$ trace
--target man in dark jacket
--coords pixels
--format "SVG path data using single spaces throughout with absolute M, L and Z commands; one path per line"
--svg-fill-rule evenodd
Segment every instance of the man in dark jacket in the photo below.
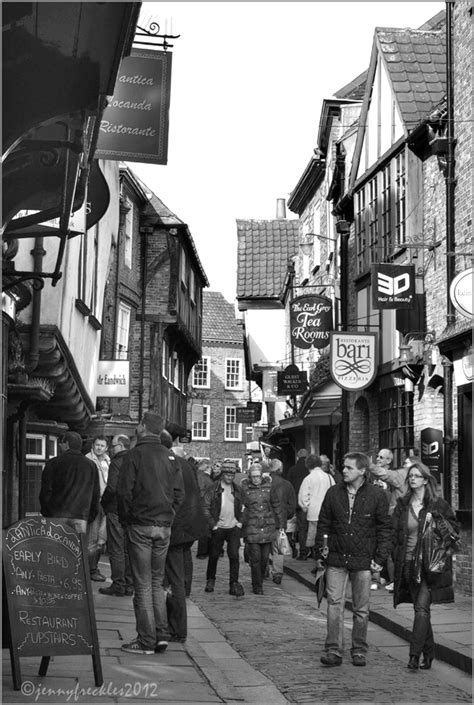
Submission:
M 304 478 L 309 474 L 305 464 L 308 453 L 304 448 L 297 451 L 297 463 L 289 469 L 286 479 L 291 483 L 295 492 L 295 496 L 298 497 L 299 491 Z M 296 523 L 297 539 L 299 546 L 299 551 L 298 560 L 306 560 L 309 556 L 311 552 L 306 546 L 307 533 L 308 529 L 308 524 L 306 514 L 301 507 L 297 506 L 296 511 Z
M 63 449 L 62 454 L 47 461 L 44 467 L 41 480 L 41 488 L 39 498 L 42 516 L 58 518 L 64 523 L 70 526 L 78 533 L 86 533 L 88 523 L 92 522 L 98 514 L 100 497 L 99 480 L 95 464 L 81 453 L 82 439 L 78 433 L 72 432 L 66 432 L 60 442 Z
M 270 475 L 273 487 L 280 500 L 282 519 L 282 528 L 286 530 L 288 521 L 292 519 L 295 515 L 296 505 L 296 498 L 293 487 L 290 482 L 282 478 L 283 464 L 281 460 L 274 458 L 270 463 Z M 272 542 L 271 559 L 271 565 L 270 572 L 274 583 L 281 584 L 283 576 L 284 558 L 276 549 L 276 542 Z M 292 542 L 292 537 L 287 531 L 287 535 L 291 546 Z
M 123 459 L 130 446 L 130 438 L 125 435 L 115 435 L 111 443 L 111 450 L 113 458 L 109 466 L 107 484 L 101 499 L 102 506 L 106 514 L 107 538 L 107 545 L 111 569 L 111 576 L 112 582 L 110 586 L 99 588 L 99 593 L 111 596 L 133 595 L 133 582 L 131 572 L 124 528 L 119 521 L 116 490 Z
M 176 460 L 183 474 L 185 497 L 177 511 L 172 525 L 170 542 L 166 559 L 165 574 L 165 583 L 167 587 L 167 615 L 171 641 L 185 642 L 187 637 L 187 618 L 186 597 L 190 595 L 192 576 L 192 562 L 191 547 L 195 540 L 207 533 L 208 528 L 202 505 L 196 472 L 189 462 L 184 458 L 177 456 Z M 164 430 L 161 434 L 161 440 L 164 446 L 172 449 L 173 441 L 171 434 Z
M 203 506 L 205 514 L 211 533 L 205 592 L 214 592 L 217 564 L 225 542 L 227 542 L 227 552 L 229 560 L 229 594 L 239 597 L 244 596 L 244 590 L 239 581 L 239 553 L 242 521 L 241 489 L 233 482 L 236 472 L 236 466 L 232 461 L 226 460 L 221 464 L 221 475 L 205 493 Z
M 366 666 L 367 634 L 370 598 L 371 570 L 380 570 L 391 548 L 391 522 L 388 510 L 388 501 L 383 490 L 370 483 L 367 478 L 370 461 L 366 455 L 352 451 L 344 456 L 343 482 L 332 486 L 325 495 L 319 516 L 315 547 L 317 555 L 324 555 L 325 536 L 328 544 L 326 561 L 327 601 L 327 634 L 325 648 L 321 661 L 325 666 L 337 666 L 342 663 L 343 649 L 343 625 L 347 580 L 351 580 L 353 622 L 351 655 L 353 666 Z M 318 563 L 322 564 L 323 560 L 319 558 Z
M 119 518 L 126 531 L 128 549 L 134 584 L 134 605 L 138 638 L 122 646 L 123 651 L 138 654 L 153 654 L 156 648 L 160 651 L 166 649 L 169 637 L 165 595 L 162 584 L 173 519 L 184 498 L 184 486 L 182 474 L 173 453 L 161 444 L 160 435 L 164 427 L 164 421 L 161 416 L 147 411 L 137 427 L 138 440 L 134 448 L 125 455 L 118 482 L 117 493 Z
M 212 486 L 214 482 L 212 478 L 212 465 L 210 460 L 204 459 L 197 464 L 197 480 L 199 487 L 200 494 L 202 501 L 207 490 Z M 198 541 L 196 557 L 202 559 L 207 558 L 209 553 L 209 543 L 210 533 L 208 529 L 205 535 L 201 537 Z

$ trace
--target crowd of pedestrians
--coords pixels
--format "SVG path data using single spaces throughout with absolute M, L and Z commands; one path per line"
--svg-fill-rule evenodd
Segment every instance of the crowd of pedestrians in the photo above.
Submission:
M 241 555 L 249 567 L 253 594 L 262 596 L 266 577 L 281 585 L 285 556 L 314 561 L 313 575 L 324 574 L 327 605 L 327 634 L 321 663 L 330 668 L 341 664 L 344 657 L 344 616 L 346 592 L 350 582 L 353 618 L 350 653 L 353 666 L 365 666 L 368 649 L 367 635 L 371 590 L 383 587 L 393 594 L 394 606 L 407 601 L 415 606 L 408 670 L 429 669 L 435 655 L 430 618 L 431 603 L 453 601 L 451 554 L 456 550 L 458 524 L 448 503 L 438 496 L 437 485 L 428 468 L 414 455 L 407 456 L 402 468 L 393 468 L 393 453 L 381 448 L 374 463 L 365 453 L 351 452 L 344 456 L 341 470 L 333 466 L 328 455 L 316 455 L 302 448 L 296 452 L 296 463 L 285 470 L 281 459 L 272 456 L 267 445 L 261 456 L 250 459 L 245 473 L 231 460 L 194 462 L 175 441 L 161 416 L 147 411 L 139 422 L 134 439 L 118 434 L 109 444 L 104 436 L 93 437 L 90 451 L 84 456 L 81 436 L 68 431 L 60 441 L 60 454 L 45 464 L 39 501 L 43 516 L 56 518 L 85 535 L 91 580 L 105 581 L 97 563 L 106 545 L 111 565 L 111 585 L 98 588 L 101 594 L 120 597 L 133 595 L 137 637 L 121 649 L 132 654 L 156 654 L 166 649 L 170 641 L 187 641 L 187 597 L 191 595 L 193 571 L 192 546 L 197 545 L 196 558 L 207 560 L 205 592 L 214 593 L 219 562 L 227 553 L 228 564 L 219 567 L 228 577 L 229 595 L 242 599 L 245 593 L 240 579 Z M 446 552 L 441 566 L 433 567 L 426 558 L 426 534 L 432 528 L 443 527 Z

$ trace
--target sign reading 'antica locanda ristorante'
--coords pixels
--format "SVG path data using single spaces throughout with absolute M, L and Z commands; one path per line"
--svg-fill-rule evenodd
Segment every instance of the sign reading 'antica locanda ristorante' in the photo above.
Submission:
M 97 150 L 95 156 L 102 159 L 161 164 L 167 163 L 171 68 L 172 53 L 147 50 L 133 50 L 131 55 L 122 59 L 116 82 L 113 96 L 104 112 L 100 127 Z
M 330 343 L 330 373 L 335 383 L 343 389 L 350 391 L 360 390 L 369 386 L 374 381 L 377 370 L 377 333 L 361 333 L 332 332 Z
M 332 321 L 332 301 L 326 297 L 311 295 L 295 298 L 290 304 L 290 331 L 292 344 L 297 347 L 301 348 L 308 349 L 312 346 L 315 348 L 325 348 L 329 343 L 329 336 L 333 326 Z

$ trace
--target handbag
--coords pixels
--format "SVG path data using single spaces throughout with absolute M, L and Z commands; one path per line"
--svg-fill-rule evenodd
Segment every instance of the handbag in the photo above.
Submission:
M 280 529 L 280 530 L 273 542 L 273 551 L 283 556 L 288 556 L 292 555 L 292 551 L 290 543 L 288 538 L 284 529 Z
M 418 540 L 414 557 L 414 563 L 415 579 L 417 583 L 421 582 L 422 569 L 427 573 L 441 573 L 449 568 L 451 556 L 460 549 L 461 540 L 459 535 L 447 519 L 438 514 L 434 516 L 429 512 L 427 512 L 423 528 Z

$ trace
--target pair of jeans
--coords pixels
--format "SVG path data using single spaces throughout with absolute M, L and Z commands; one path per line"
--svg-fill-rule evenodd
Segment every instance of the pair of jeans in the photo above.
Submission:
M 216 578 L 217 564 L 225 543 L 227 541 L 227 553 L 229 561 L 229 584 L 239 581 L 239 559 L 240 537 L 241 531 L 239 527 L 234 527 L 230 529 L 218 528 L 212 531 L 209 544 L 209 554 L 206 577 L 207 580 Z
M 270 542 L 266 543 L 247 543 L 249 563 L 251 570 L 252 589 L 261 589 L 263 580 L 268 562 L 272 544 Z
M 435 645 L 430 617 L 431 594 L 426 581 L 422 575 L 421 583 L 416 583 L 413 574 L 413 565 L 411 561 L 404 563 L 404 579 L 408 587 L 413 602 L 414 610 L 414 620 L 410 642 L 410 656 L 419 656 L 423 653 L 426 658 L 434 658 Z
M 168 550 L 171 530 L 168 526 L 138 525 L 128 525 L 126 530 L 128 550 L 133 579 L 134 591 L 133 601 L 135 614 L 138 639 L 142 646 L 147 649 L 153 649 L 159 639 L 167 639 L 169 636 L 165 595 L 163 585 L 165 570 L 166 557 Z
M 369 614 L 371 574 L 370 570 L 349 570 L 342 567 L 327 566 L 326 572 L 327 604 L 327 634 L 325 646 L 326 652 L 336 654 L 342 657 L 344 650 L 344 620 L 345 598 L 348 581 L 351 582 L 353 621 L 351 655 L 358 654 L 366 654 L 368 649 L 367 637 Z
M 186 639 L 187 635 L 187 617 L 186 594 L 186 554 L 192 546 L 192 543 L 178 544 L 170 546 L 166 557 L 165 576 L 166 583 L 168 587 L 166 602 L 169 631 L 171 635 L 179 638 Z
M 306 554 L 307 550 L 306 545 L 308 528 L 307 513 L 298 507 L 296 510 L 297 538 L 299 546 L 300 554 Z
M 119 521 L 118 514 L 114 512 L 107 512 L 107 544 L 111 569 L 111 573 L 112 587 L 118 592 L 123 593 L 133 585 L 133 581 L 131 571 L 124 528 Z

